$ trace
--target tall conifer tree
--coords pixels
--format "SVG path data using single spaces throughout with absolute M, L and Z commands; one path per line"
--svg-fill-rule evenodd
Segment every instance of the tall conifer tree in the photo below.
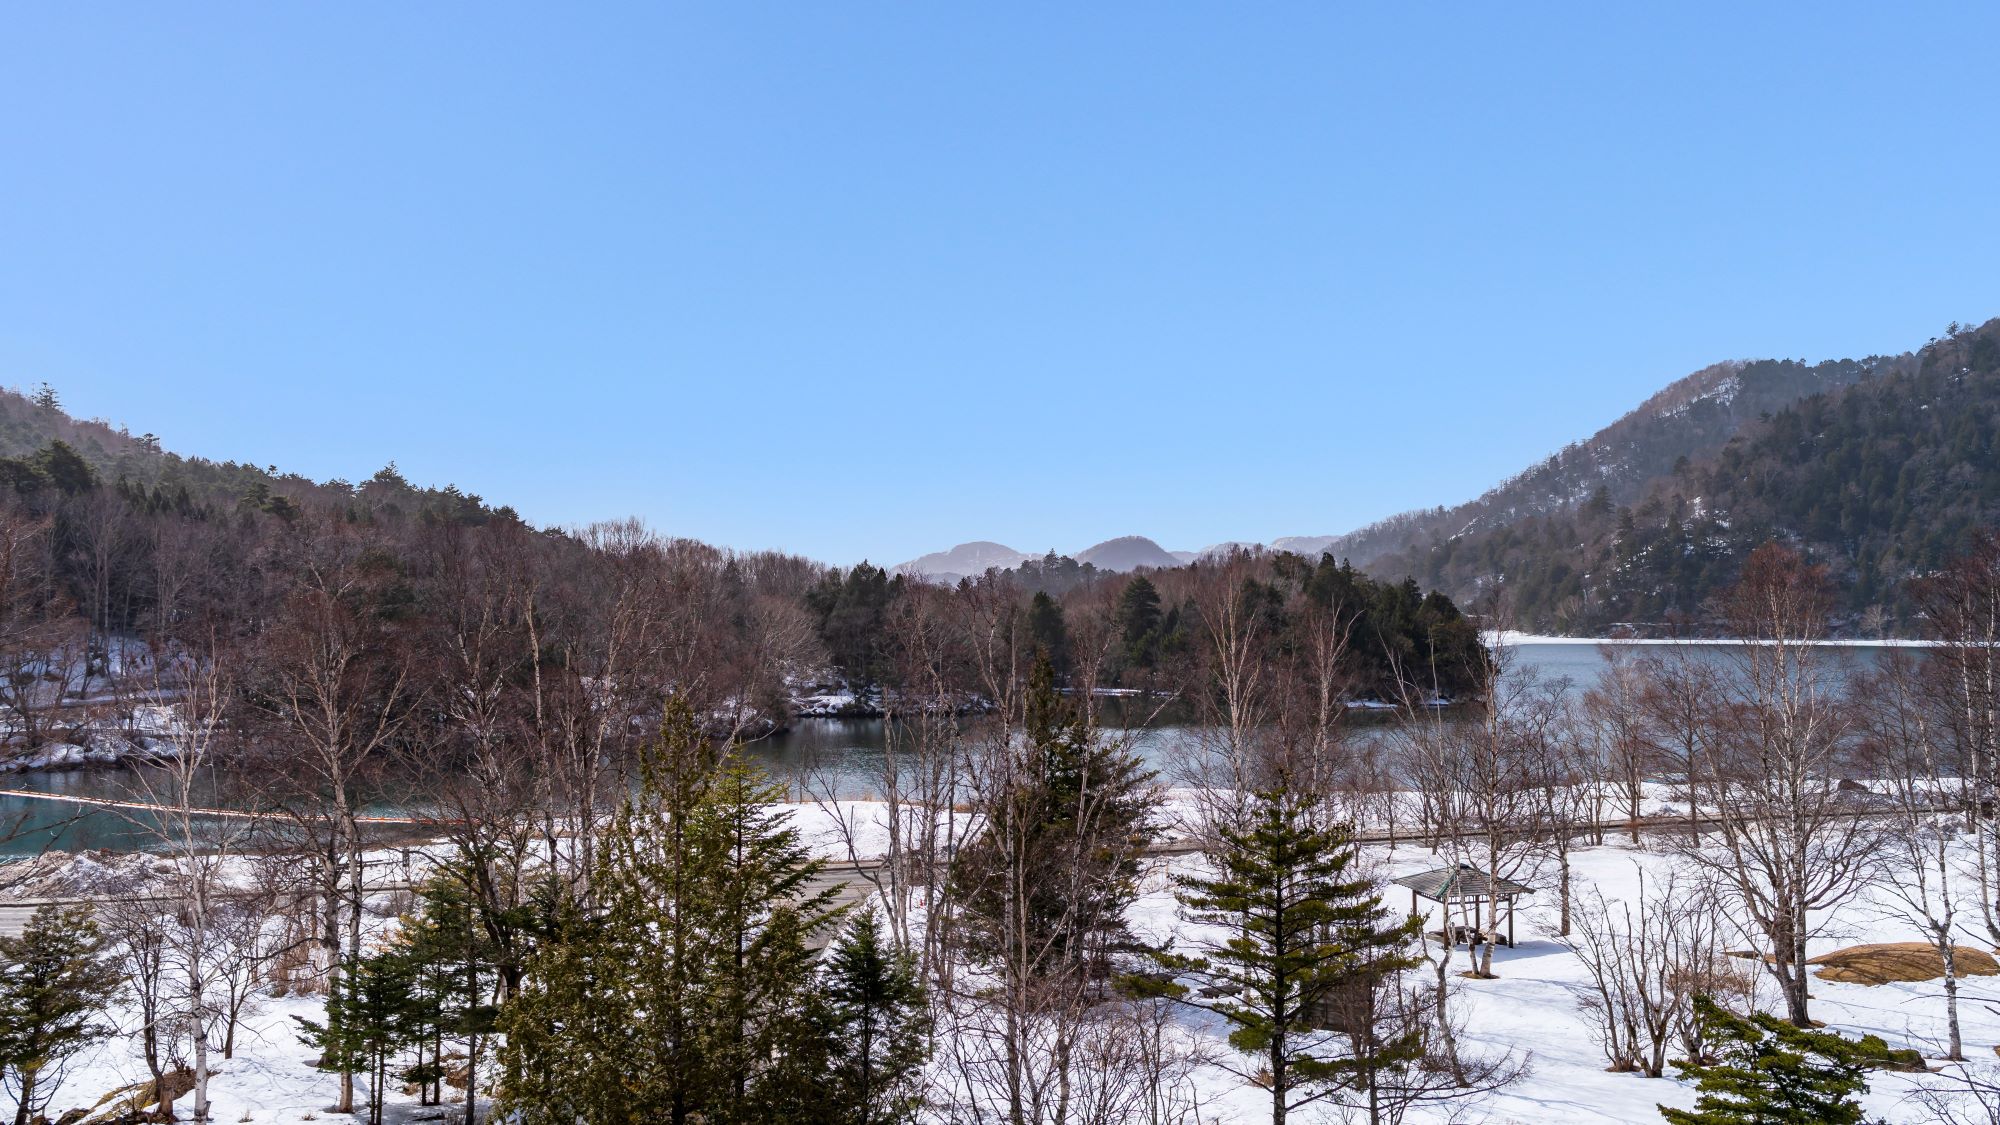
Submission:
M 953 860 L 950 888 L 960 905 L 958 937 L 999 979 L 988 998 L 1003 1015 L 998 1082 L 1005 1120 L 1065 1119 L 1080 1013 L 1100 995 L 1114 952 L 1132 945 L 1125 914 L 1137 894 L 1138 860 L 1150 835 L 1151 779 L 1127 747 L 1101 736 L 1086 708 L 1065 699 L 1055 688 L 1053 666 L 1045 653 L 1032 668 L 1020 738 L 1011 738 L 994 761 L 979 799 L 980 829 Z
M 1079 966 L 1126 942 L 1125 911 L 1137 894 L 1138 860 L 1151 836 L 1152 776 L 1130 749 L 1102 737 L 1086 708 L 1064 698 L 1056 688 L 1054 662 L 1044 653 L 1031 669 L 1025 703 L 1022 756 L 986 801 L 984 831 L 968 844 L 954 870 L 955 887 L 966 909 L 962 918 L 969 944 L 977 951 L 1005 956 L 1004 947 L 1032 950 L 1034 960 L 1048 968 Z
M 1132 579 L 1121 593 L 1117 609 L 1117 617 L 1122 641 L 1121 655 L 1126 666 L 1132 668 L 1151 669 L 1157 660 L 1162 618 L 1158 593 L 1153 583 L 1141 574 Z
M 99 1016 L 120 985 L 120 975 L 105 954 L 103 940 L 87 908 L 44 906 L 36 911 L 18 938 L 0 938 L 0 1083 L 12 1093 L 16 1106 L 15 1125 L 25 1125 L 37 1116 L 57 1087 L 64 1065 L 79 1051 L 109 1036 L 111 1029 Z
M 600 852 L 589 904 L 569 899 L 554 904 L 553 932 L 530 960 L 522 987 L 503 1012 L 503 1110 L 525 1125 L 630 1122 L 715 1125 L 805 1119 L 812 1083 L 797 1071 L 818 1062 L 808 940 L 833 919 L 832 891 L 809 893 L 807 883 L 819 868 L 781 811 L 783 792 L 733 752 L 720 755 L 700 732 L 690 705 L 676 697 L 667 705 L 660 738 L 640 755 L 638 787 L 619 809 Z
M 381 1125 L 392 1065 L 399 1053 L 418 1039 L 422 1030 L 423 1006 L 417 991 L 418 964 L 406 942 L 400 941 L 374 953 L 348 962 L 340 987 L 327 997 L 325 1023 L 297 1018 L 304 1038 L 322 1051 L 320 1067 L 366 1078 L 365 1116 L 370 1125 Z
M 1420 1031 L 1407 1027 L 1383 1036 L 1372 1004 L 1362 1002 L 1419 962 L 1410 949 L 1421 925 L 1417 916 L 1394 920 L 1369 880 L 1351 871 L 1358 853 L 1347 826 L 1323 821 L 1317 797 L 1280 787 L 1255 793 L 1245 826 L 1221 831 L 1221 848 L 1211 853 L 1216 875 L 1180 877 L 1178 898 L 1189 920 L 1226 927 L 1230 936 L 1193 955 L 1156 953 L 1163 966 L 1198 983 L 1145 986 L 1220 1015 L 1234 1025 L 1229 1043 L 1257 1060 L 1263 1072 L 1253 1076 L 1271 1092 L 1273 1125 L 1284 1125 L 1292 1111 L 1343 1092 L 1354 1092 L 1373 1118 L 1382 1112 L 1377 1092 L 1385 1075 L 1415 1064 L 1425 1050 Z
M 912 957 L 883 943 L 880 925 L 873 913 L 860 913 L 850 923 L 828 958 L 823 980 L 829 1050 L 828 1101 L 834 1106 L 833 1125 L 903 1125 L 914 1121 L 922 1105 L 920 1070 L 928 1057 L 931 1026 L 925 995 Z

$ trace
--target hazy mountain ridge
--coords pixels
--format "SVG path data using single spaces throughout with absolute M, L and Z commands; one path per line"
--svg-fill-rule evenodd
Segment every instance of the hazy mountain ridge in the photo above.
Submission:
M 1584 502 L 1601 486 L 1614 504 L 1631 504 L 1682 458 L 1694 460 L 1714 453 L 1750 423 L 1809 395 L 1837 389 L 1914 361 L 1912 354 L 1807 364 L 1791 360 L 1730 361 L 1714 364 L 1674 381 L 1589 438 L 1574 443 L 1463 504 L 1401 513 L 1344 534 L 1281 536 L 1263 545 L 1232 540 L 1193 551 L 1166 551 L 1144 536 L 1122 536 L 1077 552 L 1074 557 L 1106 571 L 1182 565 L 1235 549 L 1287 551 L 1314 558 L 1325 552 L 1365 567 L 1439 536 L 1465 535 Z M 948 580 L 983 572 L 989 564 L 1005 569 L 1035 555 L 980 540 L 903 563 L 894 570 Z M 994 548 L 996 558 L 1018 554 L 1019 558 L 967 568 L 959 554 L 977 546 Z M 1117 559 L 1118 566 L 1097 560 Z
M 945 551 L 933 552 L 900 564 L 892 568 L 895 573 L 926 577 L 948 581 L 984 573 L 988 569 L 1010 569 L 1036 556 L 993 541 L 980 540 L 959 544 Z
M 1083 550 L 1075 556 L 1078 562 L 1093 566 L 1100 570 L 1123 573 L 1142 568 L 1169 568 L 1182 565 L 1180 560 L 1149 538 L 1143 536 L 1131 535 L 1106 540 Z
M 988 569 L 1008 570 L 1044 556 L 1015 549 L 993 541 L 970 541 L 944 551 L 933 552 L 890 568 L 896 573 L 950 582 L 984 573 Z M 1205 552 L 1170 552 L 1148 537 L 1131 535 L 1106 540 L 1076 552 L 1071 558 L 1101 571 L 1123 573 L 1142 568 L 1168 568 L 1182 565 Z

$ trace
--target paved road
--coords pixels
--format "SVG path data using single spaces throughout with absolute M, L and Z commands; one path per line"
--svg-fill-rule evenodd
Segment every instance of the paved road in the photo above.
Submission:
M 31 903 L 25 904 L 10 902 L 0 902 L 0 937 L 15 937 L 19 935 L 36 908 L 37 904 Z
M 806 895 L 812 895 L 827 889 L 833 889 L 837 892 L 833 903 L 838 907 L 858 906 L 876 891 L 876 885 L 868 878 L 879 870 L 880 863 L 842 861 L 829 863 L 807 884 Z M 815 937 L 811 944 L 816 950 L 830 943 L 836 934 L 824 931 Z

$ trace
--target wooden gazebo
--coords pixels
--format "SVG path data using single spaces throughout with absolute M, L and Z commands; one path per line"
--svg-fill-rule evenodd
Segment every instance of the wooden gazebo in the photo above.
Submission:
M 1515 898 L 1533 893 L 1531 888 L 1504 878 L 1494 876 L 1464 863 L 1397 878 L 1392 882 L 1411 890 L 1412 913 L 1418 913 L 1419 898 L 1445 905 L 1444 932 L 1448 939 L 1455 939 L 1450 908 L 1456 904 L 1477 904 L 1496 899 L 1505 905 L 1506 933 L 1503 940 L 1499 935 L 1490 935 L 1510 947 L 1515 944 L 1514 935 Z

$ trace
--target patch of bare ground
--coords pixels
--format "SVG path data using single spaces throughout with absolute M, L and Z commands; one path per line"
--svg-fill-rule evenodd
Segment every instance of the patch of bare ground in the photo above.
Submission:
M 1893 982 L 1917 982 L 1941 978 L 1945 973 L 1943 959 L 1935 946 L 1921 941 L 1857 945 L 1812 958 L 1808 963 L 1820 967 L 1815 975 L 1830 982 L 1875 985 Z M 1962 945 L 1954 947 L 1954 960 L 1957 976 L 2000 975 L 2000 961 L 1986 951 Z

